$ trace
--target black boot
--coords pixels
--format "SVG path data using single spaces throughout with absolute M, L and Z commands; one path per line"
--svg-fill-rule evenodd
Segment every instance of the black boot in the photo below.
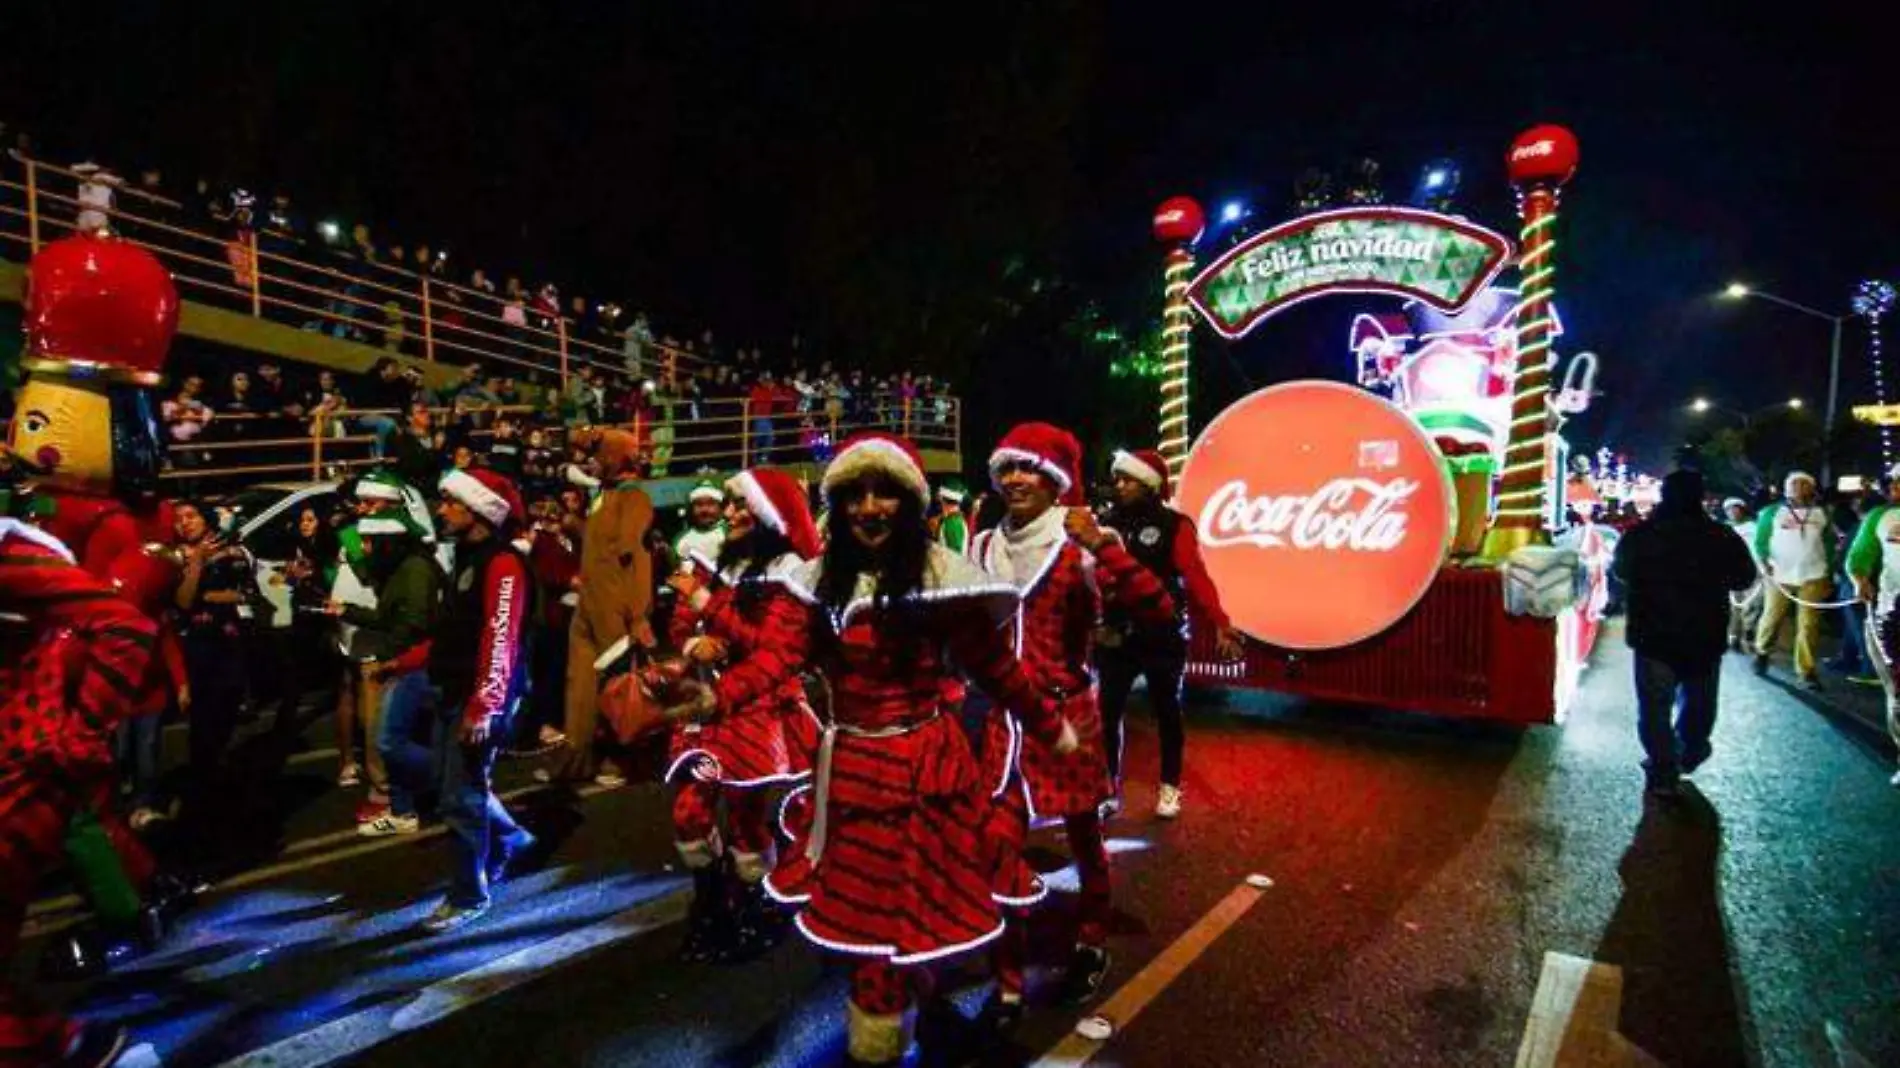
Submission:
M 790 919 L 765 892 L 762 882 L 746 883 L 740 880 L 737 895 L 738 900 L 733 919 L 732 959 L 736 961 L 750 960 L 771 951 L 784 939 Z
M 724 961 L 730 957 L 729 936 L 732 912 L 726 899 L 726 883 L 723 860 L 693 871 L 694 893 L 687 920 L 687 931 L 678 953 L 679 960 L 684 963 L 708 963 Z

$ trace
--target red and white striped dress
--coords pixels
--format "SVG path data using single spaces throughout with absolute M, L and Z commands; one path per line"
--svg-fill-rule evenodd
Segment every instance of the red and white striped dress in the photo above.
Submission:
M 817 746 L 818 721 L 807 703 L 803 683 L 795 671 L 754 700 L 723 712 L 711 722 L 680 727 L 672 733 L 665 779 L 670 782 L 697 778 L 737 790 L 800 782 L 810 777 L 810 759 Z M 690 557 L 691 565 L 712 592 L 709 600 L 697 611 L 683 601 L 676 608 L 669 625 L 669 642 L 678 649 L 695 636 L 717 637 L 728 644 L 728 664 L 740 664 L 760 650 L 772 602 L 793 596 L 776 578 L 804 562 L 798 556 L 787 554 L 763 568 L 758 576 L 741 578 L 742 566 L 719 574 L 699 556 Z M 741 596 L 742 585 L 753 587 L 746 597 Z
M 795 924 L 811 942 L 836 952 L 882 958 L 899 965 L 920 963 L 976 947 L 1000 935 L 1003 926 L 992 883 L 995 868 L 982 836 L 989 809 L 985 786 L 955 712 L 941 698 L 954 664 L 1044 737 L 1060 731 L 1055 707 L 1032 686 L 999 626 L 1014 613 L 1015 592 L 946 549 L 932 546 L 923 590 L 893 606 L 877 606 L 871 578 L 861 578 L 858 595 L 840 611 L 815 601 L 823 560 L 799 567 L 781 579 L 792 596 L 771 602 L 758 651 L 719 680 L 719 708 L 743 707 L 808 662 L 828 681 L 829 766 L 820 765 L 812 838 L 822 849 L 792 848 L 765 884 L 776 900 L 801 906 Z

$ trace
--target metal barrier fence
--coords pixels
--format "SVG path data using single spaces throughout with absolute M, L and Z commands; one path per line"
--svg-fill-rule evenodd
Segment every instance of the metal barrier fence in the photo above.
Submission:
M 563 384 L 585 367 L 597 368 L 610 380 L 678 382 L 707 378 L 716 366 L 701 356 L 655 342 L 626 342 L 619 348 L 577 335 L 576 323 L 565 317 L 537 315 L 523 303 L 332 248 L 321 261 L 302 243 L 264 227 L 233 225 L 220 237 L 185 219 L 182 205 L 131 187 L 114 187 L 108 205 L 84 175 L 42 161 L 0 156 L 0 257 L 26 259 L 45 242 L 76 231 L 105 231 L 152 251 L 172 272 L 187 299 L 437 362 L 498 364 L 553 375 Z M 886 429 L 905 434 L 924 448 L 959 450 L 961 404 L 951 396 L 924 400 L 877 395 L 841 408 L 813 399 L 814 410 L 755 412 L 749 399 L 727 398 L 675 402 L 670 411 L 626 425 L 649 442 L 656 474 L 818 458 L 856 429 Z M 402 421 L 406 413 L 344 409 L 302 421 L 267 415 L 217 415 L 199 437 L 169 443 L 174 457 L 166 478 L 195 480 L 304 476 L 313 477 L 379 462 L 378 420 Z

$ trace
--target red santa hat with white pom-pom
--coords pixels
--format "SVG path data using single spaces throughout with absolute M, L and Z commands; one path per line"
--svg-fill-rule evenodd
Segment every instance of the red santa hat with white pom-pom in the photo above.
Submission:
M 756 468 L 739 472 L 725 483 L 727 492 L 742 500 L 757 521 L 786 537 L 799 558 L 811 559 L 821 553 L 821 539 L 806 500 L 805 491 L 796 478 L 782 471 L 766 468 Z
M 512 482 L 504 476 L 482 467 L 468 470 L 451 470 L 440 479 L 439 488 L 442 494 L 463 504 L 491 526 L 498 529 L 523 519 L 525 511 L 518 492 Z
M 1151 448 L 1132 452 L 1116 450 L 1111 469 L 1113 474 L 1126 476 L 1148 487 L 1164 500 L 1170 496 L 1171 486 L 1168 463 L 1161 453 Z
M 1048 423 L 1032 422 L 1019 425 L 1007 433 L 990 456 L 989 465 L 992 481 L 1000 490 L 1000 473 L 1006 466 L 1016 463 L 1028 463 L 1055 484 L 1059 505 L 1080 507 L 1083 503 L 1080 474 L 1082 451 L 1078 440 L 1067 431 Z

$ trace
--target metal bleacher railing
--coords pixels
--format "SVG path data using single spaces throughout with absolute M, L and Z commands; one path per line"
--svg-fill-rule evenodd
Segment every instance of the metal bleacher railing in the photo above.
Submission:
M 295 328 L 313 331 L 431 363 L 480 365 L 558 382 L 552 389 L 528 388 L 534 403 L 509 406 L 481 403 L 483 425 L 499 410 L 547 418 L 554 448 L 566 422 L 558 418 L 560 394 L 587 367 L 607 382 L 654 382 L 656 391 L 627 427 L 648 444 L 654 478 L 771 463 L 823 461 L 834 444 L 858 429 L 886 429 L 906 434 L 923 448 L 956 452 L 960 444 L 960 403 L 953 397 L 916 398 L 883 394 L 829 402 L 820 396 L 775 403 L 767 413 L 743 397 L 685 398 L 678 389 L 690 380 L 708 381 L 716 365 L 699 355 L 650 341 L 614 346 L 581 334 L 569 318 L 536 314 L 522 302 L 356 255 L 350 248 L 311 247 L 287 234 L 234 219 L 187 218 L 181 205 L 132 187 L 112 187 L 71 169 L 17 156 L 0 156 L 0 258 L 23 263 L 44 243 L 77 231 L 103 231 L 151 250 L 172 272 L 184 299 Z M 172 439 L 173 462 L 166 477 L 227 486 L 255 481 L 329 477 L 378 462 L 378 417 L 402 422 L 408 413 L 333 406 L 297 417 L 220 413 L 188 441 Z

